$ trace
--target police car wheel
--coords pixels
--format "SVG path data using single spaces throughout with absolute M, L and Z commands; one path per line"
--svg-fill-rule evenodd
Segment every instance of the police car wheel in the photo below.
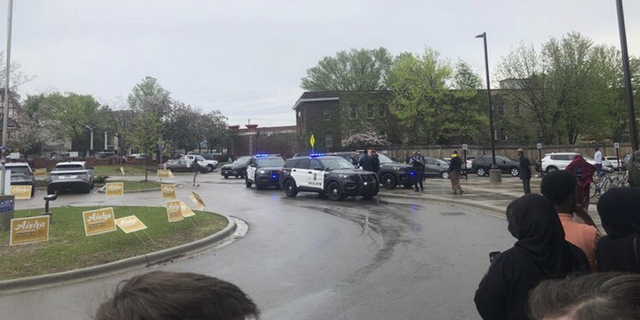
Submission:
M 230 177 L 228 175 L 224 175 L 224 179 L 228 179 Z
M 294 181 L 292 180 L 287 180 L 284 185 L 285 193 L 288 197 L 294 197 L 296 196 L 298 192 L 297 187 Z
M 381 179 L 383 186 L 387 189 L 395 189 L 397 185 L 397 182 L 395 177 L 391 174 L 384 174 Z
M 339 183 L 335 182 L 331 182 L 328 187 L 327 190 L 327 195 L 331 200 L 336 201 L 342 200 L 344 197 L 342 186 Z

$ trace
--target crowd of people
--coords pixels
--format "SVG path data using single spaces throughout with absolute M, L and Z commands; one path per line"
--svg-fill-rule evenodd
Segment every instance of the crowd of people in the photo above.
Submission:
M 606 235 L 602 236 L 591 216 L 587 213 L 589 187 L 587 182 L 598 169 L 586 162 L 582 156 L 577 157 L 566 169 L 550 172 L 543 177 L 540 187 L 541 195 L 527 194 L 513 201 L 507 208 L 508 230 L 518 240 L 513 247 L 495 257 L 475 294 L 475 304 L 482 319 L 537 319 L 552 320 L 556 319 L 579 320 L 604 319 L 640 319 L 640 249 L 638 237 L 640 233 L 640 189 L 629 187 L 611 189 L 599 198 L 597 209 Z M 582 222 L 575 221 L 575 217 L 579 218 Z

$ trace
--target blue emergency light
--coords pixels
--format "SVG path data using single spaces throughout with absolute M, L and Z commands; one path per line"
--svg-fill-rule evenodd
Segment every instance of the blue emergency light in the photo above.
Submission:
M 320 153 L 316 153 L 314 154 L 310 154 L 309 156 L 313 158 L 316 157 L 326 156 L 325 155 L 325 154 Z

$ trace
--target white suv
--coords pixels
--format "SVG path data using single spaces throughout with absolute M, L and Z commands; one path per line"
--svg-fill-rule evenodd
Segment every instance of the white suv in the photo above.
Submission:
M 543 171 L 548 172 L 559 170 L 564 170 L 579 153 L 571 152 L 566 153 L 556 153 L 546 154 L 542 161 L 541 167 Z M 613 166 L 609 160 L 603 160 L 603 170 L 608 171 L 613 171 Z M 583 156 L 588 163 L 595 165 L 595 161 L 591 157 Z

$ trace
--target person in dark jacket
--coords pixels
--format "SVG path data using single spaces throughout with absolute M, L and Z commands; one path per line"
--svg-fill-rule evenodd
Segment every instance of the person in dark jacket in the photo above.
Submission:
M 191 169 L 193 173 L 193 182 L 192 186 L 199 186 L 199 184 L 197 180 L 197 177 L 200 171 L 202 170 L 196 158 L 194 156 L 194 159 L 191 165 Z
M 451 159 L 448 170 L 449 174 L 449 178 L 451 182 L 451 186 L 454 194 L 458 194 L 462 195 L 464 192 L 460 185 L 460 181 L 462 170 L 462 160 L 458 155 L 457 151 L 453 151 Z
M 423 185 L 425 166 L 425 159 L 417 152 L 418 151 L 414 152 L 410 162 L 413 168 L 414 174 L 414 184 L 416 192 L 423 191 Z
M 379 157 L 376 151 L 372 149 L 371 151 L 372 161 L 373 172 L 378 173 L 380 169 L 380 164 Z
M 360 159 L 359 164 L 361 168 L 365 171 L 374 172 L 374 165 L 373 154 L 373 150 L 369 149 L 365 155 Z
M 598 243 L 596 251 L 596 259 L 598 271 L 603 272 L 608 272 L 612 271 L 640 273 L 640 189 L 627 187 L 625 188 L 612 188 L 600 197 L 597 206 L 598 212 L 601 218 L 602 225 L 608 235 L 602 237 Z
M 518 240 L 512 248 L 499 255 L 492 263 L 487 273 L 479 284 L 474 300 L 480 316 L 485 320 L 529 320 L 527 302 L 529 292 L 544 280 L 562 278 L 574 273 L 590 273 L 589 265 L 585 254 L 578 248 L 566 241 L 564 232 L 559 218 L 552 204 L 541 195 L 529 194 L 513 201 L 507 208 L 508 230 Z
M 519 175 L 522 182 L 525 195 L 531 193 L 530 183 L 531 177 L 531 172 L 530 168 L 531 164 L 530 161 L 526 155 L 524 149 L 520 148 L 517 152 L 519 159 Z

